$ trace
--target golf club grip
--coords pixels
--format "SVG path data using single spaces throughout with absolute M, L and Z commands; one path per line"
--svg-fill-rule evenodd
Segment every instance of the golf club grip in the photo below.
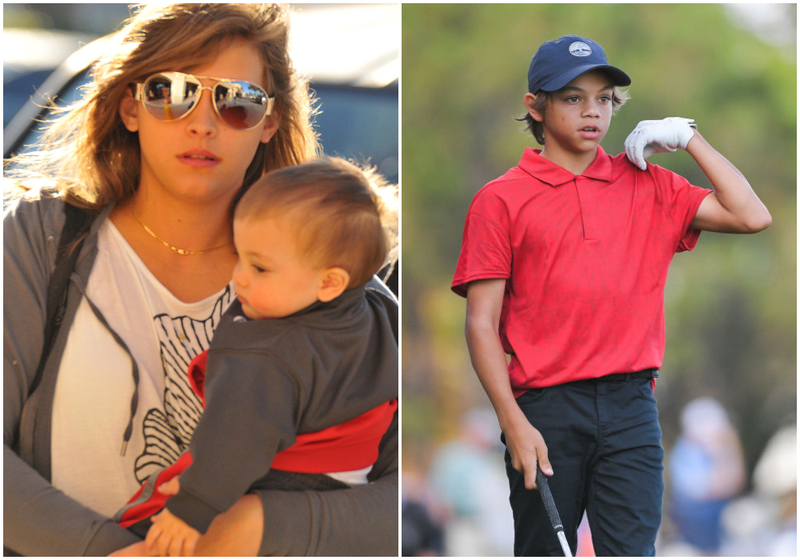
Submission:
M 552 495 L 547 478 L 537 465 L 536 483 L 545 508 L 555 531 L 563 531 L 563 526 Z

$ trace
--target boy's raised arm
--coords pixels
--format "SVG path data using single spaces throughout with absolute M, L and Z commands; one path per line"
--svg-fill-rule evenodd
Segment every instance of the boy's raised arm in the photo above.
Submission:
M 660 120 L 640 122 L 625 141 L 626 153 L 630 161 L 642 169 L 646 169 L 646 158 L 655 153 L 685 149 L 696 161 L 713 186 L 714 192 L 703 200 L 691 225 L 694 229 L 726 233 L 753 233 L 763 230 L 771 224 L 771 216 L 746 179 L 738 169 L 716 150 L 696 131 L 692 119 L 672 117 Z
M 510 385 L 506 359 L 499 335 L 499 323 L 505 287 L 505 279 L 475 280 L 468 285 L 467 297 L 465 334 L 473 366 L 497 414 L 515 470 L 524 474 L 525 488 L 537 488 L 535 484 L 537 461 L 545 474 L 552 475 L 552 468 L 548 458 L 547 447 L 541 434 L 529 422 L 517 404 Z
M 709 144 L 699 133 L 695 133 L 694 137 L 689 143 L 686 149 L 699 165 L 714 187 L 714 192 L 703 200 L 692 223 L 692 227 L 696 229 L 728 233 L 755 233 L 768 227 L 771 223 L 771 215 L 740 171 Z

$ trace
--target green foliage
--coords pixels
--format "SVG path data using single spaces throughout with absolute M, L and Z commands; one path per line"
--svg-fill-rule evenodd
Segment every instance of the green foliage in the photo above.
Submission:
M 695 118 L 704 137 L 743 172 L 772 213 L 774 225 L 756 236 L 702 235 L 696 251 L 674 258 L 665 298 L 668 333 L 666 358 L 658 391 L 666 443 L 676 435 L 678 411 L 689 399 L 705 395 L 717 397 L 732 412 L 743 437 L 750 467 L 776 427 L 796 419 L 796 67 L 794 44 L 784 48 L 769 45 L 733 24 L 721 4 L 404 4 L 403 9 L 402 127 L 404 387 L 404 406 L 417 402 L 413 409 L 441 410 L 434 403 L 460 399 L 466 406 L 483 398 L 463 341 L 463 301 L 448 290 L 459 251 L 464 217 L 473 195 L 479 188 L 517 163 L 525 146 L 538 147 L 515 118 L 523 113 L 529 60 L 542 42 L 567 34 L 585 35 L 601 42 L 610 61 L 632 76 L 631 99 L 615 117 L 602 146 L 610 153 L 620 153 L 626 136 L 640 120 L 679 116 Z M 711 186 L 690 156 L 682 153 L 655 155 L 650 162 L 667 167 L 700 186 Z M 404 438 L 442 437 L 426 424 L 408 421 Z M 448 410 L 455 417 L 438 420 L 437 429 L 451 431 L 459 410 Z

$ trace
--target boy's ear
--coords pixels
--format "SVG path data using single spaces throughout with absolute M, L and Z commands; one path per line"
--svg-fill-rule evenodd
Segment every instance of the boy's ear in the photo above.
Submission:
M 348 286 L 350 279 L 349 273 L 341 267 L 331 267 L 323 271 L 322 282 L 318 291 L 318 299 L 323 302 L 327 302 L 331 301 L 340 295 Z
M 535 95 L 531 93 L 527 93 L 524 98 L 524 103 L 526 107 L 528 112 L 535 121 L 539 122 L 543 122 L 543 114 L 534 109 L 534 104 L 536 99 Z
M 138 124 L 138 114 L 139 104 L 135 99 L 131 90 L 126 88 L 124 97 L 120 103 L 119 114 L 126 128 L 131 132 L 137 132 L 139 127 Z

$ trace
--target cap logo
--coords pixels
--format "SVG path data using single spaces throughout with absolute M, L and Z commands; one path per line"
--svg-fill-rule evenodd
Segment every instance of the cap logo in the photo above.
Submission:
M 592 51 L 591 47 L 587 44 L 581 41 L 577 41 L 572 43 L 569 47 L 569 51 L 573 56 L 580 57 L 586 57 L 591 55 Z

